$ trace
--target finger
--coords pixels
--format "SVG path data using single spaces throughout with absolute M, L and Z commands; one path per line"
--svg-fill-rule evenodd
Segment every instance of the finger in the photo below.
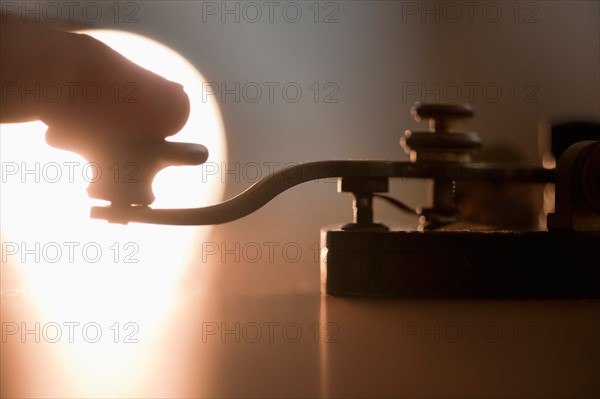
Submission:
M 174 134 L 183 127 L 189 115 L 189 100 L 182 86 L 167 80 L 133 63 L 109 47 L 87 35 L 63 31 L 46 25 L 7 20 L 1 24 L 0 76 L 2 85 L 0 122 L 17 122 L 40 119 L 50 126 L 48 140 L 56 144 L 70 141 L 75 137 L 93 139 L 97 138 L 128 141 L 143 138 L 162 138 Z

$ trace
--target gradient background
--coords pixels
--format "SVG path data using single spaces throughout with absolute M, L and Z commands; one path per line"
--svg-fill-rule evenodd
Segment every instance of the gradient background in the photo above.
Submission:
M 304 14 L 297 23 L 286 22 L 280 11 L 287 2 L 277 2 L 273 24 L 265 14 L 255 23 L 229 16 L 202 14 L 208 5 L 243 9 L 245 2 L 136 1 L 135 23 L 113 23 L 108 17 L 95 24 L 77 21 L 92 28 L 121 29 L 147 36 L 171 47 L 192 62 L 208 81 L 226 85 L 279 82 L 272 104 L 264 97 L 255 103 L 229 95 L 219 102 L 227 136 L 228 166 L 241 172 L 238 182 L 231 174 L 224 179 L 227 199 L 248 187 L 255 180 L 247 165 L 274 163 L 278 169 L 289 163 L 336 158 L 408 159 L 397 142 L 405 129 L 425 128 L 414 121 L 408 112 L 413 102 L 469 102 L 468 85 L 475 85 L 473 102 L 475 117 L 467 126 L 481 135 L 485 145 L 503 144 L 513 147 L 531 162 L 539 164 L 538 129 L 546 121 L 575 117 L 600 118 L 600 2 L 591 1 L 478 2 L 471 22 L 462 1 L 457 3 L 463 15 L 454 23 L 455 13 L 442 2 L 362 1 L 319 2 L 320 18 L 316 24 L 312 0 L 295 2 Z M 597 302 L 491 302 L 351 301 L 319 296 L 319 264 L 312 249 L 319 240 L 319 229 L 328 224 L 347 221 L 351 216 L 350 196 L 337 194 L 335 181 L 306 183 L 285 193 L 260 210 L 244 219 L 213 228 L 211 241 L 228 246 L 270 242 L 297 244 L 304 251 L 298 263 L 287 262 L 279 250 L 273 263 L 264 256 L 256 263 L 214 256 L 204 263 L 201 242 L 196 247 L 180 287 L 181 299 L 153 356 L 159 361 L 122 396 L 281 397 L 597 397 L 600 393 L 600 359 L 598 306 Z M 341 341 L 331 345 L 311 343 L 240 344 L 198 340 L 202 321 L 295 321 L 306 327 L 317 321 L 337 323 Z M 535 344 L 449 344 L 398 340 L 401 321 L 436 322 L 494 321 L 509 330 L 513 324 L 533 323 L 540 328 Z M 8 396 L 60 396 L 68 391 L 67 376 L 40 365 L 49 358 L 42 349 L 27 344 L 2 356 L 2 393 Z M 391 193 L 416 206 L 425 202 L 426 190 L 422 182 L 393 182 Z M 376 207 L 377 219 L 411 228 L 417 223 L 382 203 Z M 291 81 L 303 88 L 302 98 L 294 104 L 283 99 L 280 88 Z M 324 102 L 327 82 L 338 88 L 335 104 Z M 481 90 L 487 84 L 502 88 L 497 102 Z M 24 311 L 28 305 L 12 303 L 3 307 L 3 315 Z M 316 103 L 309 87 L 317 81 L 322 94 Z M 46 378 L 30 377 L 33 369 L 41 368 Z M 415 94 L 408 89 L 424 87 L 434 91 Z M 498 8 L 502 14 L 497 22 L 489 22 Z M 331 11 L 337 22 L 322 22 Z M 420 15 L 422 7 L 434 10 L 434 14 Z M 462 95 L 455 96 L 455 86 L 462 88 Z M 205 310 L 201 318 L 196 312 L 200 305 Z

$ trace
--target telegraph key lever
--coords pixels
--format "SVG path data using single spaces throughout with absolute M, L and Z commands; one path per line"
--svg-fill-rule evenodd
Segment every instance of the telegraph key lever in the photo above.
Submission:
M 139 165 L 140 178 L 134 183 L 98 182 L 88 188 L 90 196 L 111 201 L 111 206 L 91 208 L 91 217 L 125 224 L 129 222 L 175 225 L 201 225 L 225 223 L 241 218 L 255 211 L 284 191 L 296 185 L 312 180 L 339 177 L 338 191 L 353 193 L 354 218 L 352 222 L 324 228 L 321 233 L 323 291 L 335 295 L 447 298 L 600 298 L 600 250 L 600 141 L 579 142 L 563 153 L 556 169 L 514 165 L 497 165 L 472 161 L 472 154 L 482 146 L 477 133 L 462 133 L 450 129 L 453 119 L 472 117 L 471 106 L 438 104 L 416 104 L 411 111 L 417 120 L 429 119 L 429 131 L 406 131 L 400 143 L 410 155 L 410 162 L 387 160 L 328 160 L 300 164 L 272 174 L 256 183 L 239 195 L 222 203 L 206 207 L 186 209 L 154 209 L 149 206 L 154 198 L 150 186 L 153 177 L 159 169 L 170 164 L 200 164 L 207 159 L 207 149 L 198 145 L 166 142 L 140 143 L 113 151 L 109 146 L 88 148 L 89 158 L 105 165 L 124 160 Z M 455 185 L 463 180 L 488 184 L 513 183 L 554 183 L 556 187 L 556 211 L 548 219 L 549 231 L 465 230 L 461 225 L 461 215 L 455 202 Z M 425 179 L 431 182 L 430 202 L 418 212 L 421 224 L 416 230 L 396 230 L 383 223 L 376 222 L 373 213 L 373 200 L 381 197 L 404 211 L 411 210 L 399 201 L 383 194 L 388 191 L 388 180 L 395 177 Z

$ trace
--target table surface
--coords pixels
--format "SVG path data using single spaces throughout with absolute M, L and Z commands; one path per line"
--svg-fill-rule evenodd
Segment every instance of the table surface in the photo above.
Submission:
M 439 301 L 339 298 L 316 294 L 266 295 L 190 295 L 178 295 L 159 337 L 145 347 L 144 352 L 153 358 L 136 377 L 129 379 L 128 389 L 119 391 L 121 396 L 144 397 L 298 397 L 493 398 L 499 397 L 528 398 L 592 398 L 600 394 L 600 301 Z M 93 395 L 89 392 L 73 390 L 72 372 L 51 365 L 60 353 L 50 343 L 15 342 L 10 340 L 2 346 L 2 390 L 5 397 L 28 396 Z M 12 320 L 32 306 L 26 297 L 3 297 L 2 320 Z

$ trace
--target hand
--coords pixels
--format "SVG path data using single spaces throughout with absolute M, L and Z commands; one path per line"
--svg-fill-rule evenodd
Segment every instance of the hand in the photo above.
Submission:
M 87 193 L 92 197 L 126 205 L 132 204 L 149 205 L 154 199 L 151 186 L 154 175 L 167 165 L 188 164 L 201 164 L 209 156 L 206 148 L 200 145 L 164 142 L 164 138 L 178 132 L 186 123 L 190 110 L 189 100 L 181 85 L 167 80 L 133 63 L 104 44 L 87 35 L 70 32 L 53 25 L 20 21 L 1 15 L 0 46 L 1 96 L 0 123 L 40 120 L 47 124 L 46 141 L 53 146 L 79 153 L 89 162 L 98 165 Z M 132 181 L 113 181 L 100 172 L 116 165 L 133 165 L 134 174 Z
M 8 123 L 41 120 L 49 126 L 46 138 L 51 145 L 76 151 L 78 145 L 100 138 L 110 142 L 128 142 L 143 139 L 162 139 L 175 133 L 182 128 L 188 118 L 190 109 L 189 100 L 181 85 L 167 80 L 133 63 L 109 47 L 87 35 L 74 33 L 49 24 L 26 22 L 1 15 L 2 21 L 0 25 L 0 69 L 1 91 L 0 123 Z M 115 92 L 115 87 L 128 89 L 127 97 Z M 60 96 L 55 95 L 57 86 L 61 91 Z

